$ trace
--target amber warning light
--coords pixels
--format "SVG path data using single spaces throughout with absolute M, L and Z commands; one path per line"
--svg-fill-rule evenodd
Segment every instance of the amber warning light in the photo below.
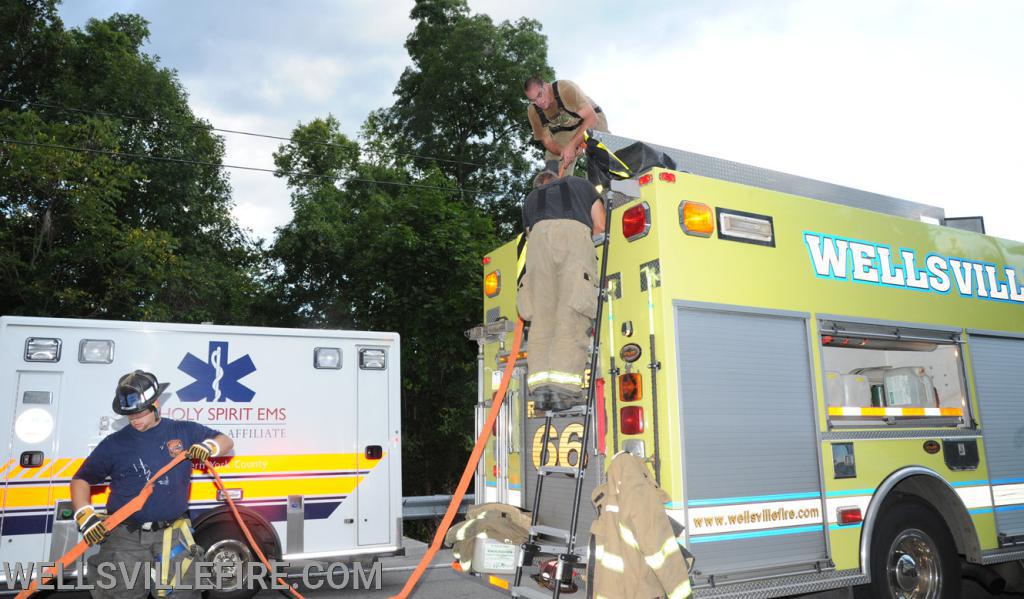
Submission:
M 489 273 L 485 276 L 484 283 L 484 291 L 487 297 L 495 297 L 500 291 L 500 271 L 495 270 Z
M 683 230 L 686 234 L 703 237 L 709 237 L 714 231 L 715 220 L 710 207 L 702 203 L 687 201 L 683 201 L 680 205 L 680 222 Z

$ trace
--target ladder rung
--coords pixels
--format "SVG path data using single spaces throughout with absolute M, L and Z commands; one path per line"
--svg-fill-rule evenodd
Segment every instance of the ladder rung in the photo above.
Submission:
M 538 469 L 538 473 L 541 475 L 560 474 L 568 475 L 574 477 L 576 476 L 578 472 L 577 467 L 551 466 L 543 466 Z
M 567 548 L 566 545 L 553 545 L 537 544 L 538 550 L 538 554 L 550 555 L 551 556 L 557 556 L 565 553 Z
M 512 587 L 511 591 L 512 597 L 523 597 L 527 599 L 550 599 L 553 595 L 553 591 L 549 591 L 545 592 L 538 589 L 525 586 L 518 586 L 516 587 Z
M 561 539 L 568 543 L 569 537 L 569 531 L 555 527 L 553 527 L 542 525 L 535 525 L 530 527 L 530 534 L 535 536 L 538 535 L 543 535 Z

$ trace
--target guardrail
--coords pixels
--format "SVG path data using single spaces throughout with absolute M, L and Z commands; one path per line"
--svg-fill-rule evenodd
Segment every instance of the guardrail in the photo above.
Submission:
M 452 499 L 452 495 L 432 495 L 428 496 L 402 497 L 403 515 L 403 520 L 416 520 L 442 517 Z M 473 505 L 475 496 L 471 494 L 466 494 L 459 508 L 459 513 L 465 513 L 469 505 Z

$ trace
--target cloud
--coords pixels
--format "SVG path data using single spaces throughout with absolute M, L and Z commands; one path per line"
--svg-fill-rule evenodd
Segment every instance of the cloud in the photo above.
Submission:
M 1024 105 L 1024 45 L 1013 31 L 1022 10 L 1008 5 L 986 11 L 956 3 L 905 2 L 843 4 L 801 1 L 721 14 L 703 19 L 688 39 L 666 44 L 659 52 L 638 63 L 636 55 L 614 45 L 575 57 L 574 78 L 607 110 L 612 130 L 622 135 L 944 207 L 949 216 L 983 213 L 991 234 L 1017 238 L 1024 213 L 1012 175 L 1024 126 L 1019 106 Z M 628 73 L 628 86 L 608 73 Z
M 767 3 L 744 0 L 690 0 L 678 3 L 636 0 L 627 7 L 613 1 L 565 2 L 470 0 L 471 11 L 488 13 L 497 21 L 527 16 L 542 21 L 549 46 L 549 60 L 560 77 L 576 80 L 607 111 L 612 130 L 621 135 L 940 206 L 950 215 L 984 214 L 991 234 L 1020 238 L 1019 223 L 1024 222 L 1024 193 L 1018 190 L 1019 140 L 1024 138 L 1024 37 L 1019 35 L 1024 3 L 1008 0 L 967 3 L 949 0 L 783 0 Z M 393 88 L 408 60 L 403 44 L 413 25 L 408 17 L 413 0 L 391 2 L 314 0 L 282 6 L 279 2 L 242 0 L 157 2 L 75 0 L 60 7 L 68 25 L 81 25 L 87 16 L 104 17 L 115 11 L 143 13 L 152 23 L 152 38 L 147 50 L 178 70 L 197 110 L 217 126 L 288 135 L 296 124 L 333 112 L 353 136 L 370 110 L 391 104 Z M 231 173 L 240 222 L 266 235 L 290 217 L 287 189 L 270 175 Z M 228 162 L 268 166 L 275 142 L 226 136 Z

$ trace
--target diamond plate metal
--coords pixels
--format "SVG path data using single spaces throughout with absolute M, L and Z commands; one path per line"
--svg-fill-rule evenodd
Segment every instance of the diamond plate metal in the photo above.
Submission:
M 799 176 L 654 144 L 646 144 L 669 155 L 677 164 L 678 170 L 702 176 L 825 201 L 917 220 L 923 216 L 942 222 L 945 217 L 944 210 L 938 207 L 824 182 Z M 635 142 L 636 140 L 596 131 L 593 135 L 613 151 L 620 149 Z
M 822 441 L 863 440 L 915 439 L 933 439 L 937 438 L 948 439 L 981 439 L 981 434 L 975 430 L 939 429 L 941 430 L 895 430 L 873 431 L 830 431 L 821 434 Z
M 1024 550 L 1017 550 L 1013 551 L 1004 551 L 996 553 L 988 553 L 983 556 L 980 563 L 983 565 L 989 565 L 1024 559 Z
M 867 583 L 869 579 L 858 570 L 844 570 L 769 578 L 754 581 L 731 584 L 719 584 L 714 587 L 704 586 L 695 587 L 693 597 L 703 599 L 707 598 L 722 599 L 766 599 L 791 595 L 811 593 Z

